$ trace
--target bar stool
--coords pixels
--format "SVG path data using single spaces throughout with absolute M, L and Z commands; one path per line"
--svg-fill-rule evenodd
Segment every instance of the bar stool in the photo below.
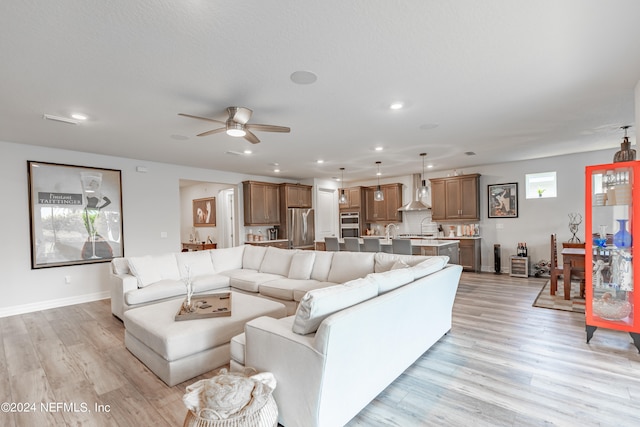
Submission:
M 395 254 L 399 254 L 412 255 L 411 239 L 392 239 L 392 252 Z
M 366 252 L 381 252 L 381 246 L 380 239 L 376 238 L 365 238 L 364 240 L 363 238 L 364 246 L 363 251 Z
M 340 251 L 340 247 L 339 242 L 337 237 L 326 237 L 324 238 L 325 242 L 325 247 L 326 251 Z
M 344 239 L 345 247 L 346 251 L 356 252 L 360 252 L 360 246 L 359 239 L 355 237 L 345 237 Z

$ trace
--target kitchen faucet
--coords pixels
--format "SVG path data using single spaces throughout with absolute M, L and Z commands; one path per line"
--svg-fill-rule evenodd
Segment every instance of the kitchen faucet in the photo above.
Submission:
M 395 232 L 394 234 L 397 235 L 398 227 L 397 225 L 393 223 L 390 223 L 385 226 L 385 235 L 387 240 L 391 239 L 390 238 L 390 229 L 393 225 Z

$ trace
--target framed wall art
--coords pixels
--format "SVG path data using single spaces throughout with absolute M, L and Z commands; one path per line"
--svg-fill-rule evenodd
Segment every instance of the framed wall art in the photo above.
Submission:
M 32 269 L 106 262 L 114 258 L 124 256 L 123 243 L 121 171 L 116 170 L 32 161 L 28 161 L 28 179 Z
M 505 184 L 496 184 L 488 185 L 488 218 L 514 218 L 518 217 L 518 183 L 507 183 Z
M 194 199 L 193 202 L 193 227 L 216 227 L 216 202 L 215 197 L 208 198 Z

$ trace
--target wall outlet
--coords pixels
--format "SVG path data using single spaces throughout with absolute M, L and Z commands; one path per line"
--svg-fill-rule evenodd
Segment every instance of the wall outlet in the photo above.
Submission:
M 65 277 L 64 275 L 65 284 L 70 284 L 71 282 L 71 276 L 67 275 Z

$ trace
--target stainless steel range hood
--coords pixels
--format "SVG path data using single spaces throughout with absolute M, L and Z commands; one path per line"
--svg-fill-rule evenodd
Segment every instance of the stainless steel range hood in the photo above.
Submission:
M 421 185 L 421 178 L 420 174 L 413 174 L 413 192 L 415 196 L 414 200 L 398 209 L 398 211 L 421 211 L 430 210 L 431 206 L 424 204 L 419 198 L 419 192 Z

